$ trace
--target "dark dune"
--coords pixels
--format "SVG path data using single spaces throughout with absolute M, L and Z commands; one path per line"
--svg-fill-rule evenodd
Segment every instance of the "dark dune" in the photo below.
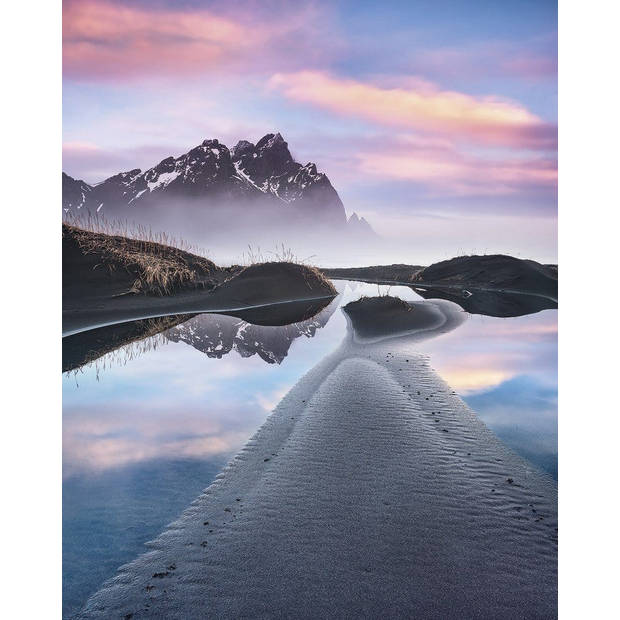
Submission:
M 317 269 L 304 265 L 288 262 L 266 262 L 245 267 L 235 275 L 218 286 L 214 293 L 222 293 L 233 304 L 239 306 L 250 306 L 287 301 L 304 300 L 319 296 L 334 296 L 338 293 L 332 283 Z
M 90 232 L 63 224 L 63 333 L 68 334 L 105 325 L 172 314 L 186 313 L 240 311 L 253 307 L 294 301 L 332 298 L 338 293 L 333 285 L 317 270 L 309 266 L 283 262 L 271 262 L 242 267 L 221 268 L 209 260 L 164 244 Z
M 211 289 L 231 275 L 231 270 L 219 268 L 210 260 L 174 247 L 151 241 L 143 241 L 121 236 L 92 232 L 63 223 L 62 229 L 63 271 L 63 302 L 76 298 L 112 296 L 136 293 L 161 296 L 173 293 L 181 289 L 194 288 Z
M 376 281 L 393 281 L 406 282 L 410 281 L 413 276 L 425 267 L 405 264 L 393 264 L 389 265 L 349 268 L 331 268 L 322 270 L 326 276 L 336 279 L 356 279 Z
M 357 340 L 366 341 L 376 341 L 394 337 L 401 337 L 407 335 L 419 337 L 423 333 L 431 331 L 436 333 L 452 330 L 465 320 L 466 316 L 459 307 L 451 303 L 440 300 L 433 302 L 408 302 L 396 297 L 388 296 L 363 297 L 346 305 L 344 311 L 348 318 L 350 326 Z
M 412 282 L 459 286 L 485 287 L 538 294 L 557 298 L 557 267 L 544 265 L 531 260 L 525 260 L 505 255 L 486 255 L 482 256 L 466 256 L 454 258 L 434 264 L 421 270 L 412 278 Z
M 471 312 L 496 316 L 518 316 L 551 307 L 557 307 L 558 265 L 541 264 L 531 260 L 525 260 L 505 255 L 486 255 L 484 256 L 463 256 L 436 263 L 428 267 L 400 264 L 354 268 L 323 269 L 324 275 L 336 279 L 348 279 L 381 284 L 416 284 L 432 290 L 427 293 L 417 291 L 424 297 L 444 298 L 454 301 L 469 311 L 461 302 L 460 293 L 463 289 L 496 290 L 504 293 L 525 293 L 551 298 L 556 305 L 517 298 L 501 300 L 491 294 L 481 295 L 468 306 L 476 309 Z M 449 289 L 457 289 L 453 295 Z M 444 295 L 440 292 L 448 290 Z

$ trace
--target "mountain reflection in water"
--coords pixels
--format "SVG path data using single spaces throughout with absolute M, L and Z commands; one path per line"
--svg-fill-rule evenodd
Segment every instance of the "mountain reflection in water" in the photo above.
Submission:
M 72 371 L 106 357 L 113 360 L 115 351 L 123 350 L 124 354 L 119 357 L 119 361 L 123 362 L 167 342 L 183 342 L 213 358 L 220 358 L 234 350 L 245 358 L 256 354 L 267 363 L 281 363 L 287 355 L 293 341 L 302 336 L 313 337 L 318 329 L 324 327 L 339 304 L 338 297 L 278 304 L 227 314 L 176 315 L 135 321 L 93 329 L 63 338 L 63 372 Z
M 186 343 L 210 357 L 220 358 L 234 350 L 242 357 L 257 355 L 264 361 L 271 364 L 275 363 L 280 364 L 286 357 L 293 341 L 302 336 L 313 337 L 318 329 L 323 328 L 338 305 L 334 303 L 311 319 L 278 327 L 252 324 L 235 317 L 224 315 L 202 314 L 166 331 L 165 336 L 169 341 Z
M 558 305 L 556 300 L 538 295 L 479 289 L 464 290 L 441 288 L 425 288 L 411 287 L 415 292 L 425 299 L 442 299 L 454 302 L 470 314 L 476 314 L 488 316 L 505 318 L 522 316 L 535 313 L 547 309 L 557 309 Z

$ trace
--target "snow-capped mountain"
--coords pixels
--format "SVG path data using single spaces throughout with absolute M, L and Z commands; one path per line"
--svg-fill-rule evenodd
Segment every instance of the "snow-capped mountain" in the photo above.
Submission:
M 241 141 L 231 149 L 216 139 L 209 139 L 177 158 L 169 157 L 144 172 L 138 169 L 120 173 L 92 186 L 63 173 L 63 209 L 67 212 L 86 210 L 107 216 L 127 218 L 139 213 L 143 221 L 149 208 L 184 201 L 192 202 L 192 209 L 214 206 L 262 206 L 276 215 L 300 217 L 309 216 L 313 221 L 345 227 L 347 220 L 344 207 L 336 191 L 325 174 L 318 171 L 314 162 L 303 165 L 295 162 L 282 135 L 269 133 L 256 143 Z M 360 220 L 355 216 L 356 229 Z

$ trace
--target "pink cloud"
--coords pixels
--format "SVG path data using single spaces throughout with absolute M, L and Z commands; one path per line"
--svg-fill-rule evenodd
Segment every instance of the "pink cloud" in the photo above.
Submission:
M 326 171 L 335 187 L 345 195 L 349 187 L 393 180 L 409 182 L 425 189 L 427 197 L 490 196 L 543 195 L 547 197 L 550 205 L 554 204 L 557 185 L 557 159 L 552 155 L 505 150 L 467 149 L 455 144 L 446 136 L 436 136 L 384 131 L 370 135 L 360 135 L 355 132 L 340 134 L 317 131 L 310 133 L 285 134 L 290 144 L 304 145 L 302 159 L 315 162 Z
M 327 53 L 328 43 L 317 44 L 325 34 L 314 26 L 319 16 L 312 6 L 302 7 L 294 13 L 289 11 L 280 19 L 271 17 L 268 21 L 257 9 L 254 13 L 250 7 L 239 16 L 205 9 L 169 8 L 154 8 L 103 0 L 86 0 L 82 2 L 66 2 L 63 13 L 63 71 L 68 77 L 94 79 L 124 79 L 140 77 L 180 77 L 210 73 L 224 74 L 231 71 L 249 72 L 258 68 L 290 67 L 295 58 L 302 57 L 309 63 Z
M 492 159 L 461 152 L 446 140 L 438 139 L 421 139 L 414 136 L 402 136 L 396 140 L 383 140 L 371 149 L 362 149 L 354 155 L 361 172 L 379 177 L 413 181 L 427 186 L 434 192 L 456 195 L 499 195 L 512 194 L 533 186 L 554 189 L 557 183 L 557 164 L 554 159 L 546 158 L 496 157 Z
M 427 82 L 417 82 L 406 88 L 386 88 L 350 79 L 343 79 L 315 71 L 304 71 L 290 74 L 275 74 L 270 81 L 271 87 L 293 100 L 311 104 L 344 116 L 351 116 L 364 119 L 380 125 L 416 130 L 428 133 L 444 135 L 482 145 L 535 149 L 553 149 L 556 145 L 556 129 L 530 112 L 522 104 L 494 97 L 477 97 L 453 91 L 442 90 Z
M 180 73 L 193 73 L 201 66 L 212 66 L 224 60 L 225 55 L 236 49 L 238 53 L 263 43 L 264 34 L 206 11 L 192 12 L 169 10 L 153 10 L 93 0 L 83 2 L 71 3 L 66 6 L 63 17 L 63 57 L 64 69 L 67 74 L 95 75 L 99 77 L 108 76 L 167 73 L 172 71 Z

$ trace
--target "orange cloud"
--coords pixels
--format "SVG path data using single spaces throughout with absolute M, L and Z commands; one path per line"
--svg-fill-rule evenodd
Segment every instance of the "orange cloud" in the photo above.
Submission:
M 447 135 L 486 145 L 543 149 L 555 148 L 556 136 L 555 127 L 545 123 L 520 104 L 493 97 L 477 97 L 453 91 L 444 91 L 429 83 L 417 82 L 406 88 L 385 88 L 349 79 L 341 79 L 313 70 L 287 74 L 277 73 L 270 80 L 271 87 L 280 91 L 293 100 L 312 104 L 342 115 L 362 118 L 378 124 L 418 130 L 431 133 Z
M 455 390 L 461 393 L 465 393 L 490 389 L 512 377 L 513 373 L 499 369 L 479 368 L 472 368 L 468 369 L 458 368 L 451 368 L 444 370 L 441 374 L 442 378 Z

